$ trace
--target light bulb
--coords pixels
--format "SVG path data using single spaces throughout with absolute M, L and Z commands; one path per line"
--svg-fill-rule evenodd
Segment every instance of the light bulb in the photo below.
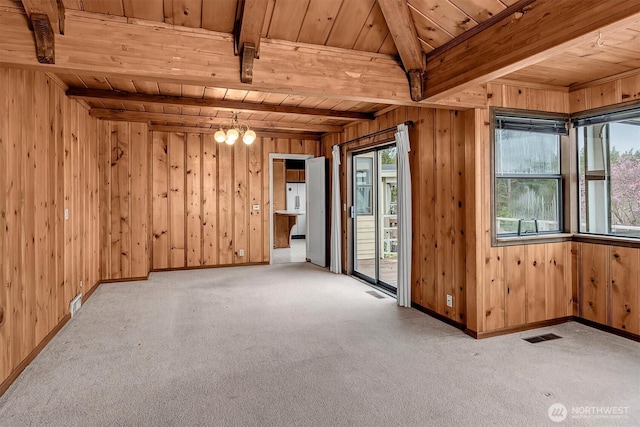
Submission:
M 226 140 L 226 136 L 225 132 L 221 129 L 214 133 L 214 139 L 219 143 L 221 143 L 225 141 Z
M 237 140 L 239 136 L 239 133 L 237 129 L 232 128 L 227 131 L 227 139 L 231 139 L 233 141 Z
M 246 145 L 250 145 L 255 141 L 256 137 L 256 133 L 252 130 L 249 130 L 245 132 L 243 137 L 243 141 Z

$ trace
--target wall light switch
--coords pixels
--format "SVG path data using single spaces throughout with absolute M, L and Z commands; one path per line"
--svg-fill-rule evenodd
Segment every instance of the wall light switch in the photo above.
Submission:
M 65 220 L 69 220 L 69 210 L 70 209 L 66 208 L 64 210 L 64 218 Z
M 260 205 L 258 204 L 254 204 L 253 206 L 253 210 L 256 211 L 260 210 Z

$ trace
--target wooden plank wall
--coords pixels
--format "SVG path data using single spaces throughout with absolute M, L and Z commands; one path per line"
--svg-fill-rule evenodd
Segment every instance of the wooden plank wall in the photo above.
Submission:
M 465 114 L 456 111 L 409 107 L 400 107 L 379 117 L 374 121 L 347 127 L 344 132 L 327 136 L 323 140 L 324 153 L 330 160 L 333 145 L 411 120 L 416 124 L 410 129 L 410 156 L 412 180 L 413 251 L 412 262 L 412 302 L 461 324 L 466 324 L 466 310 L 465 213 L 467 209 L 465 194 Z M 341 179 L 343 203 L 350 203 L 347 199 L 347 151 L 380 144 L 380 139 L 358 141 L 341 149 Z M 347 214 L 343 212 L 342 218 L 343 244 L 343 269 L 347 272 Z M 453 308 L 446 307 L 446 294 L 453 295 Z M 387 139 L 394 134 L 387 134 L 382 138 Z
M 603 240 L 602 244 L 578 243 L 578 265 L 577 283 L 579 298 L 578 316 L 589 320 L 634 334 L 640 334 L 640 277 L 638 269 L 640 262 L 640 249 L 616 246 Z M 611 106 L 621 103 L 640 99 L 640 73 L 631 75 L 572 91 L 569 95 L 571 112 L 575 112 L 595 108 Z
M 98 172 L 97 123 L 80 104 L 65 97 L 63 89 L 43 73 L 0 67 L 0 195 L 0 278 L 3 285 L 0 289 L 0 385 L 37 346 L 69 314 L 69 303 L 77 294 L 89 292 L 99 281 Z M 65 220 L 65 208 L 69 209 L 69 219 Z
M 567 242 L 499 247 L 491 247 L 491 175 L 489 109 L 473 112 L 476 130 L 474 138 L 466 144 L 473 144 L 474 162 L 467 167 L 475 169 L 467 180 L 468 186 L 475 187 L 475 197 L 476 208 L 468 220 L 476 224 L 468 228 L 475 228 L 474 244 L 469 246 L 467 262 L 477 264 L 468 272 L 474 281 L 475 294 L 470 296 L 475 303 L 476 313 L 474 319 L 469 319 L 468 328 L 479 333 L 495 331 L 573 315 L 576 296 L 572 284 L 572 274 L 576 267 L 572 261 L 572 242 Z M 569 109 L 568 92 L 495 84 L 488 84 L 489 106 L 494 106 L 552 112 L 567 113 Z
M 100 205 L 100 244 L 101 280 L 112 280 L 147 277 L 150 268 L 149 233 L 149 223 L 150 197 L 149 192 L 150 174 L 150 156 L 149 133 L 146 123 L 113 122 L 100 120 L 98 124 L 99 145 Z
M 585 110 L 614 105 L 619 103 L 637 100 L 640 100 L 640 72 L 623 77 L 618 78 L 571 91 L 569 95 L 570 105 L 570 111 L 573 113 Z
M 318 155 L 320 146 L 317 140 L 259 138 L 250 146 L 239 143 L 232 146 L 216 143 L 211 134 L 163 132 L 152 132 L 151 149 L 152 182 L 151 199 L 152 224 L 151 269 L 158 270 L 194 267 L 265 263 L 269 263 L 269 153 Z M 244 256 L 239 255 L 239 249 L 244 249 Z M 258 204 L 258 211 L 252 208 Z

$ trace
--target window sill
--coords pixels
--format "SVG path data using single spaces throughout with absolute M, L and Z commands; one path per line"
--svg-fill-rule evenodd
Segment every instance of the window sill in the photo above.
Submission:
M 571 241 L 573 236 L 571 233 L 554 233 L 552 234 L 547 234 L 527 236 L 501 237 L 493 239 L 492 246 L 495 247 L 540 244 Z
M 600 235 L 584 234 L 574 234 L 573 239 L 574 241 L 582 243 L 587 243 L 605 245 L 615 246 L 636 248 L 640 248 L 640 239 L 634 238 L 630 238 L 611 236 Z

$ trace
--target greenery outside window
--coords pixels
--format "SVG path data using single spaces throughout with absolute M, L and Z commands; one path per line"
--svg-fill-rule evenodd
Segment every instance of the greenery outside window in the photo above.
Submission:
M 496 238 L 524 236 L 563 232 L 563 179 L 561 171 L 561 135 L 568 135 L 566 119 L 562 117 L 552 117 L 521 112 L 494 110 L 493 160 L 494 164 L 493 203 L 495 234 Z
M 583 233 L 632 238 L 640 238 L 640 106 L 633 107 L 603 114 L 574 118 L 573 122 L 577 136 L 579 187 L 579 231 Z

